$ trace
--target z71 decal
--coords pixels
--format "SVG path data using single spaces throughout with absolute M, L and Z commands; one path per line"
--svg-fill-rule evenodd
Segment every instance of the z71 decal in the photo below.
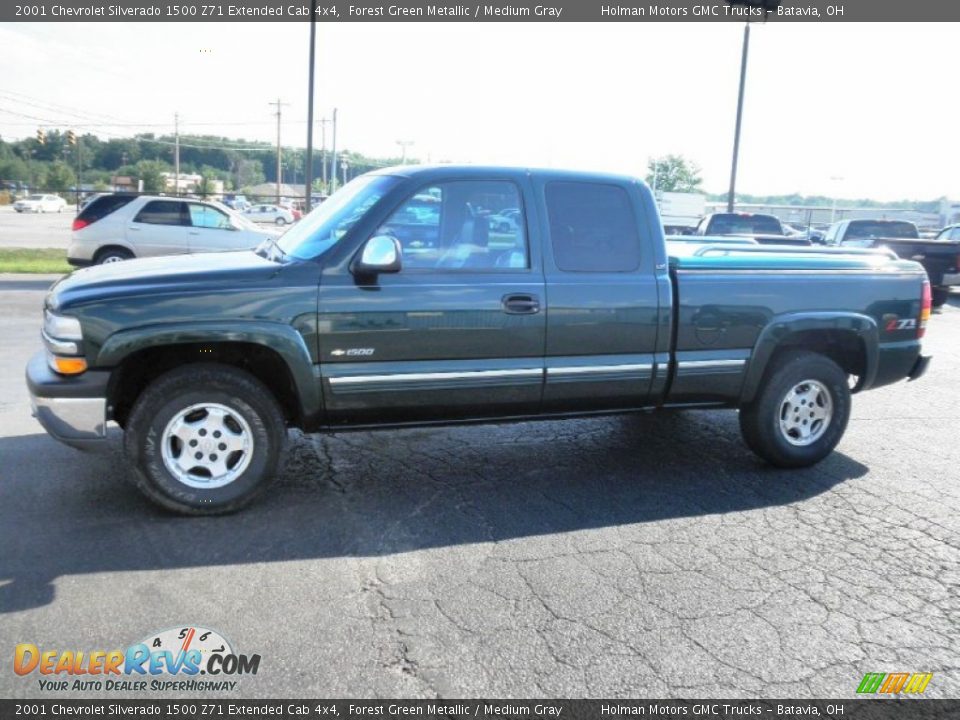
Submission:
M 899 330 L 907 330 L 916 328 L 916 319 L 912 318 L 902 319 L 895 318 L 888 320 L 885 329 L 887 332 L 891 332 Z

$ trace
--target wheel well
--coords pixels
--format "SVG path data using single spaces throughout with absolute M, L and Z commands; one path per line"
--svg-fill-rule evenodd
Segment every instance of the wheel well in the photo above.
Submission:
M 820 354 L 830 358 L 845 372 L 862 380 L 866 370 L 867 359 L 864 341 L 852 331 L 834 329 L 828 330 L 813 330 L 800 331 L 791 334 L 779 344 L 769 362 L 767 367 L 772 367 L 783 356 L 798 350 L 803 350 Z
M 95 262 L 105 254 L 106 252 L 119 250 L 128 255 L 135 258 L 135 254 L 129 249 L 120 245 L 106 245 L 97 249 L 94 255 L 94 260 Z
M 167 345 L 144 349 L 129 355 L 113 373 L 108 391 L 108 403 L 114 419 L 122 428 L 138 396 L 153 380 L 170 370 L 192 363 L 220 363 L 244 370 L 260 380 L 273 394 L 288 422 L 298 426 L 302 418 L 301 408 L 293 379 L 286 364 L 280 355 L 272 349 L 255 343 L 235 342 Z

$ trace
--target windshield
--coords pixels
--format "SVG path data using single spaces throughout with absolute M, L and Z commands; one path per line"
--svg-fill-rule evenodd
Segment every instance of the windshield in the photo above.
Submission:
M 379 175 L 363 175 L 350 182 L 302 219 L 277 242 L 285 255 L 304 260 L 315 258 L 327 251 L 349 231 L 373 205 L 401 180 L 395 177 Z
M 755 234 L 784 235 L 780 222 L 776 217 L 765 215 L 717 214 L 710 221 L 707 234 L 724 235 L 751 235 Z
M 31 195 L 26 198 L 28 200 L 35 201 L 39 201 L 44 199 L 44 196 L 40 195 Z
M 916 226 L 909 222 L 887 221 L 851 221 L 844 238 L 846 240 L 865 238 L 894 238 L 915 239 L 919 237 Z

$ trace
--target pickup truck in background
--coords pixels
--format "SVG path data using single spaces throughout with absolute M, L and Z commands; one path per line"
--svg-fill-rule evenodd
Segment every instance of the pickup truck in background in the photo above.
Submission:
M 830 454 L 845 432 L 854 393 L 921 376 L 929 363 L 920 345 L 930 310 L 929 284 L 921 266 L 882 250 L 777 248 L 745 242 L 666 242 L 651 191 L 640 179 L 609 175 L 492 167 L 420 166 L 378 170 L 354 179 L 285 234 L 250 251 L 135 260 L 79 270 L 55 283 L 45 299 L 42 349 L 25 371 L 35 415 L 53 437 L 81 448 L 104 442 L 108 420 L 121 426 L 134 482 L 150 498 L 168 509 L 192 515 L 235 511 L 267 487 L 279 468 L 289 426 L 315 432 L 407 426 L 558 418 L 673 408 L 735 408 L 746 445 L 767 462 L 783 468 L 808 467 Z M 519 209 L 515 223 L 494 228 L 489 218 Z
M 825 244 L 844 247 L 873 248 L 888 248 L 901 257 L 919 262 L 926 271 L 932 287 L 932 301 L 934 307 L 942 306 L 948 299 L 951 286 L 960 285 L 960 233 L 954 233 L 951 228 L 946 228 L 933 240 L 921 239 L 917 226 L 909 221 L 852 219 L 840 221 L 831 225 L 825 237 Z
M 809 246 L 811 242 L 807 235 L 787 234 L 780 220 L 776 216 L 756 213 L 712 213 L 704 217 L 697 226 L 695 234 L 701 236 L 734 236 L 749 237 L 761 244 Z

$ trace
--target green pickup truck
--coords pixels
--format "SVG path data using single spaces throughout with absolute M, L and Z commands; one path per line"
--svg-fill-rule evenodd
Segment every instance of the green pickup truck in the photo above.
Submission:
M 36 417 L 53 437 L 80 448 L 104 442 L 109 420 L 122 427 L 133 480 L 146 495 L 166 508 L 195 515 L 234 511 L 266 488 L 281 463 L 288 427 L 324 432 L 417 425 L 557 418 L 669 408 L 737 408 L 746 444 L 777 467 L 807 467 L 830 454 L 846 430 L 852 393 L 923 375 L 929 360 L 920 349 L 932 299 L 922 266 L 885 251 L 758 246 L 742 243 L 666 242 L 651 192 L 643 182 L 629 177 L 546 170 L 441 166 L 385 169 L 354 179 L 280 238 L 251 251 L 134 260 L 79 270 L 57 282 L 46 297 L 42 350 L 28 363 L 27 378 Z

